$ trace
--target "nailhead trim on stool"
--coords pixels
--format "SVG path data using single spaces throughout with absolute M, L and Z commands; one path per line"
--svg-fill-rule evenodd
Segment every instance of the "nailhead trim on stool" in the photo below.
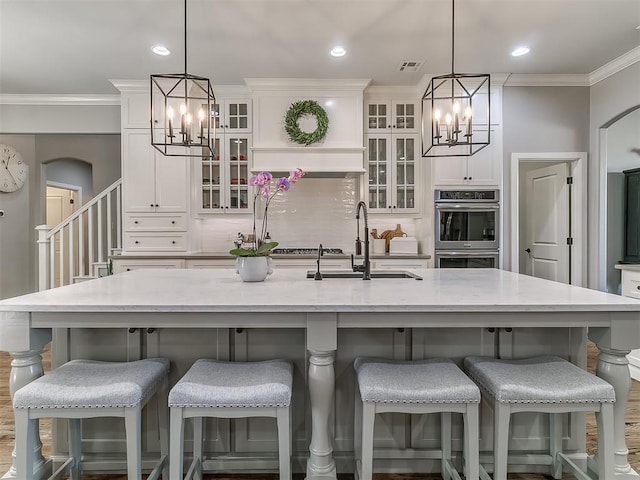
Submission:
M 168 451 L 167 411 L 166 402 L 168 383 L 169 360 L 162 358 L 156 358 L 129 362 L 104 362 L 89 360 L 73 360 L 26 385 L 15 393 L 13 403 L 16 421 L 16 465 L 18 477 L 27 480 L 33 479 L 33 452 L 28 447 L 33 441 L 37 418 L 67 418 L 69 425 L 69 459 L 52 476 L 68 472 L 73 480 L 79 479 L 81 474 L 81 452 L 80 419 L 102 417 L 124 417 L 126 426 L 128 479 L 141 479 L 141 410 L 153 395 L 157 393 L 161 449 L 161 459 L 148 479 L 158 478 L 164 467 L 164 476 L 168 475 L 167 461 Z
M 203 449 L 203 418 L 275 417 L 277 421 L 279 448 L 279 467 L 281 480 L 291 480 L 290 458 L 291 454 L 290 411 L 293 377 L 293 366 L 289 361 L 275 360 L 256 362 L 227 362 L 205 359 L 200 359 L 195 362 L 189 370 L 170 391 L 168 399 L 171 419 L 170 450 L 170 478 L 174 480 L 183 479 L 184 444 L 183 437 L 185 419 L 192 418 L 194 425 L 194 458 L 185 478 L 191 478 L 196 473 L 202 475 Z
M 469 376 L 479 385 L 486 396 L 490 397 L 494 415 L 494 480 L 507 480 L 507 469 L 510 415 L 517 412 L 550 412 L 550 452 L 551 459 L 550 474 L 557 479 L 562 478 L 563 461 L 577 476 L 582 470 L 562 452 L 562 431 L 561 413 L 591 411 L 596 412 L 598 428 L 598 462 L 591 459 L 588 463 L 588 468 L 599 474 L 601 480 L 614 479 L 613 438 L 613 405 L 615 401 L 615 393 L 612 386 L 600 378 L 559 357 L 544 356 L 515 360 L 501 360 L 488 357 L 466 357 L 464 363 Z M 535 463 L 532 456 L 530 463 Z
M 376 358 L 368 358 L 358 357 L 354 363 L 356 377 L 354 447 L 356 462 L 356 480 L 371 480 L 373 472 L 373 439 L 375 415 L 379 413 L 392 412 L 416 414 L 441 413 L 441 470 L 443 478 L 451 478 L 452 474 L 458 475 L 451 461 L 451 413 L 462 413 L 464 421 L 464 460 L 466 480 L 475 480 L 479 479 L 479 425 L 478 410 L 481 397 L 479 389 L 454 362 L 448 359 L 430 359 L 419 361 L 398 361 Z

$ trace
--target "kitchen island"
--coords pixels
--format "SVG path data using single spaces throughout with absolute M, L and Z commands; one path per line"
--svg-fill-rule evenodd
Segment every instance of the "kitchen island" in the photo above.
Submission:
M 618 479 L 639 478 L 629 466 L 624 436 L 624 419 L 630 381 L 626 353 L 640 346 L 640 301 L 494 269 L 435 269 L 413 270 L 421 279 L 327 279 L 320 281 L 305 279 L 306 270 L 277 270 L 263 283 L 243 283 L 233 270 L 176 270 L 139 270 L 0 301 L 0 350 L 12 352 L 11 392 L 42 374 L 40 351 L 54 333 L 53 364 L 87 353 L 103 359 L 121 351 L 124 360 L 161 355 L 172 359 L 172 384 L 202 349 L 211 357 L 241 361 L 273 356 L 290 357 L 297 361 L 294 395 L 294 444 L 304 446 L 307 478 L 336 479 L 336 471 L 352 471 L 351 440 L 353 417 L 353 377 L 350 366 L 354 355 L 366 354 L 405 359 L 446 356 L 459 361 L 465 356 L 478 354 L 512 358 L 548 353 L 560 355 L 584 368 L 587 335 L 600 349 L 597 374 L 613 384 L 616 391 L 615 436 L 616 471 Z M 387 469 L 425 471 L 432 467 L 428 462 L 403 457 L 398 447 L 437 447 L 437 430 L 427 421 L 389 416 L 376 425 L 377 447 L 397 448 L 383 465 Z M 233 436 L 226 435 L 229 425 L 219 422 L 211 425 L 210 451 L 230 452 L 257 471 L 270 463 L 267 455 L 252 450 L 252 440 L 263 446 L 259 425 L 236 425 Z M 514 450 L 537 451 L 544 445 L 545 427 L 524 423 L 513 427 L 512 438 Z M 579 415 L 570 420 L 564 440 L 570 451 L 584 450 L 584 423 Z M 490 460 L 491 421 L 484 418 L 481 434 L 482 461 Z M 96 457 L 115 444 L 94 438 Z M 232 461 L 220 465 L 211 459 L 204 467 L 217 468 L 232 465 Z M 105 468 L 106 460 L 96 460 L 96 469 Z M 110 332 L 125 332 L 122 337 L 111 336 Z M 229 446 L 229 437 L 237 442 Z

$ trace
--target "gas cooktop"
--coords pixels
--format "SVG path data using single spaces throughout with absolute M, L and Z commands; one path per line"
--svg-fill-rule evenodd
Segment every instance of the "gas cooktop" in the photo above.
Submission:
M 272 254 L 285 254 L 314 255 L 318 255 L 318 248 L 277 248 L 272 250 Z M 323 254 L 343 254 L 343 250 L 339 248 L 323 248 Z

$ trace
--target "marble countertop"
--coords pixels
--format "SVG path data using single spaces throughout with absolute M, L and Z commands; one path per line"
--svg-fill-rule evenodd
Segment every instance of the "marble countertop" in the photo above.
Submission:
M 173 259 L 222 260 L 236 258 L 227 252 L 200 252 L 196 253 L 172 254 L 163 255 L 153 254 L 124 254 L 111 257 L 113 260 L 124 259 Z M 371 254 L 370 259 L 430 259 L 432 255 L 424 254 Z M 316 259 L 318 254 L 273 254 L 271 257 L 281 259 Z M 346 259 L 350 258 L 350 253 L 344 253 L 342 254 L 324 254 L 323 258 L 342 258 Z
M 0 312 L 249 312 L 402 312 L 572 312 L 623 311 L 640 312 L 640 301 L 629 298 L 495 269 L 410 269 L 424 279 L 375 279 L 368 281 L 357 279 L 326 279 L 320 282 L 305 278 L 306 269 L 278 269 L 264 282 L 244 283 L 233 269 L 195 269 L 137 270 L 0 301 Z

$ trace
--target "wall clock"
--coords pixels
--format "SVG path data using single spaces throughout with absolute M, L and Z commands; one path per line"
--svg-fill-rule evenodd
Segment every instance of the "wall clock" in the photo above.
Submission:
M 0 192 L 13 192 L 19 190 L 23 185 L 27 177 L 27 167 L 19 152 L 9 145 L 0 144 Z

